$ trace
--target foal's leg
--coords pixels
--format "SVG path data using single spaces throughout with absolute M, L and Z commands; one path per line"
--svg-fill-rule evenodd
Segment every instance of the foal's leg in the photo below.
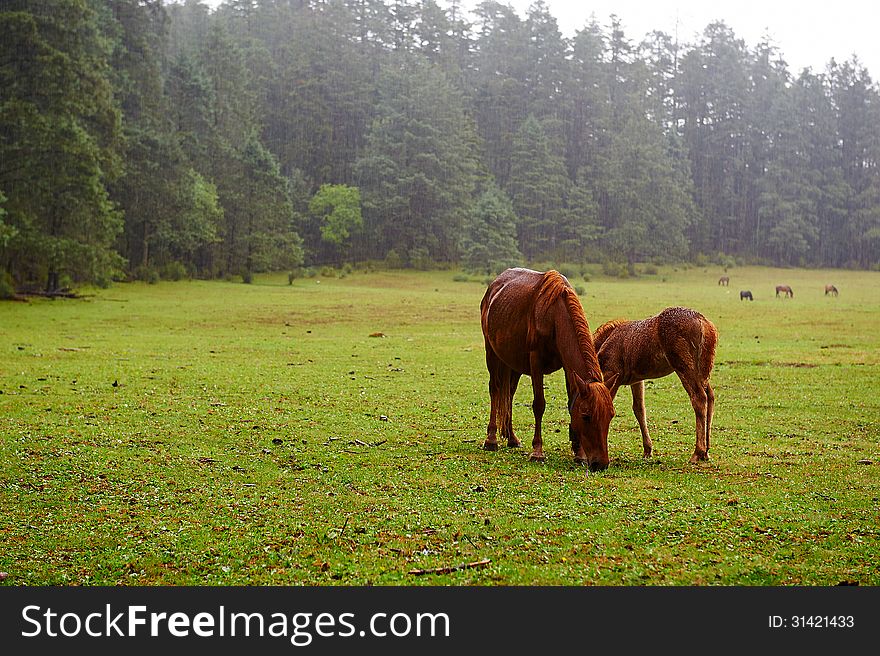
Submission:
M 705 390 L 707 395 L 707 405 L 706 428 L 706 445 L 707 457 L 710 446 L 711 426 L 714 416 L 715 396 L 714 391 L 710 383 L 707 381 L 705 386 Z
M 633 411 L 639 425 L 643 442 L 643 458 L 650 458 L 652 454 L 652 442 L 648 430 L 646 418 L 646 411 L 644 399 L 644 381 L 640 381 L 631 385 L 633 403 L 632 405 Z
M 697 382 L 696 377 L 677 371 L 676 372 L 688 394 L 696 417 L 696 437 L 695 450 L 689 461 L 691 464 L 708 460 L 707 420 L 708 400 L 708 395 L 702 384 Z

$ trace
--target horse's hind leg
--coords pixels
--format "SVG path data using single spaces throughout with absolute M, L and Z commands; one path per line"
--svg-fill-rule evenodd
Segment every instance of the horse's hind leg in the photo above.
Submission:
M 514 434 L 512 422 L 512 414 L 513 398 L 521 375 L 509 368 L 496 354 L 487 340 L 486 345 L 486 361 L 489 375 L 490 416 L 487 428 L 487 436 L 482 447 L 486 450 L 494 451 L 498 449 L 497 433 L 500 426 L 501 438 L 506 438 L 509 446 L 515 447 L 520 446 L 520 441 Z
M 507 406 L 503 414 L 504 420 L 501 426 L 501 434 L 502 438 L 506 438 L 508 447 L 520 447 L 521 443 L 514 433 L 512 422 L 513 401 L 521 375 L 510 369 L 509 376 L 509 394 L 506 399 Z
M 498 423 L 502 424 L 502 430 L 506 422 L 510 423 L 510 419 L 505 417 L 504 409 L 506 406 L 505 397 L 509 388 L 509 371 L 495 354 L 487 339 L 486 346 L 486 361 L 489 374 L 489 380 L 488 387 L 490 399 L 490 415 L 487 427 L 487 436 L 482 448 L 493 452 L 498 449 L 497 434 Z
M 495 452 L 498 448 L 497 437 L 497 423 L 499 396 L 497 378 L 494 374 L 490 372 L 489 388 L 490 402 L 490 415 L 487 427 L 487 436 L 483 444 L 483 449 Z
M 650 458 L 652 454 L 652 442 L 648 431 L 644 398 L 644 381 L 640 381 L 631 385 L 632 397 L 633 401 L 632 405 L 633 411 L 639 425 L 642 436 L 643 444 L 643 458 Z

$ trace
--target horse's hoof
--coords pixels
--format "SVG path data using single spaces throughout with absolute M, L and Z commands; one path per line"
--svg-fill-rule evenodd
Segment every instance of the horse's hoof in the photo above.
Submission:
M 534 454 L 534 453 L 530 455 L 529 459 L 530 461 L 543 463 L 545 460 L 545 456 L 542 454 Z
M 483 449 L 489 451 L 497 451 L 498 449 L 498 443 L 496 442 L 487 442 L 489 441 L 483 443 Z
M 575 465 L 587 467 L 589 463 L 586 459 L 578 458 L 574 458 Z
M 514 441 L 508 441 L 507 447 L 511 448 L 517 448 L 521 447 L 521 442 L 518 440 Z
M 696 464 L 699 462 L 707 462 L 709 459 L 708 454 L 703 454 L 699 455 L 697 454 L 693 454 L 689 461 L 690 464 Z

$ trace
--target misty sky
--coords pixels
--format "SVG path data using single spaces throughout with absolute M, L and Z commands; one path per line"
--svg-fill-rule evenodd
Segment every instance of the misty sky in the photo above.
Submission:
M 600 24 L 608 26 L 608 17 L 613 13 L 620 17 L 626 36 L 636 43 L 648 32 L 657 29 L 678 37 L 681 42 L 695 42 L 707 24 L 714 20 L 723 20 L 751 49 L 766 35 L 779 48 L 793 73 L 797 74 L 806 66 L 820 73 L 832 57 L 841 63 L 856 54 L 875 80 L 880 79 L 880 38 L 877 33 L 880 22 L 880 2 L 844 0 L 834 2 L 810 0 L 747 0 L 716 2 L 700 0 L 545 0 L 550 12 L 557 19 L 561 31 L 567 36 L 582 28 L 594 12 Z M 533 0 L 511 0 L 509 4 L 523 16 Z
M 822 72 L 832 57 L 841 63 L 856 54 L 875 81 L 880 80 L 880 3 L 876 0 L 839 0 L 835 2 L 810 0 L 730 0 L 722 2 L 710 2 L 705 0 L 544 0 L 551 14 L 557 19 L 560 30 L 565 36 L 572 36 L 595 15 L 600 24 L 607 27 L 611 13 L 619 16 L 628 39 L 636 44 L 649 32 L 656 29 L 678 36 L 683 43 L 694 43 L 708 23 L 714 20 L 722 20 L 752 49 L 766 34 L 781 51 L 792 73 L 796 75 L 803 67 L 810 67 L 815 72 Z M 523 18 L 534 0 L 508 0 L 508 4 Z M 223 0 L 201 0 L 208 6 L 218 6 Z M 476 6 L 480 0 L 463 0 L 466 7 Z M 441 6 L 448 6 L 447 0 L 437 0 Z

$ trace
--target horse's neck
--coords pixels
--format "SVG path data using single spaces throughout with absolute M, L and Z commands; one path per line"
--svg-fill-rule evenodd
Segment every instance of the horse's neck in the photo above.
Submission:
M 592 338 L 588 328 L 582 329 L 587 334 L 582 334 L 564 298 L 560 298 L 557 306 L 558 318 L 555 332 L 557 349 L 565 371 L 576 373 L 586 382 L 602 381 L 602 375 Z

